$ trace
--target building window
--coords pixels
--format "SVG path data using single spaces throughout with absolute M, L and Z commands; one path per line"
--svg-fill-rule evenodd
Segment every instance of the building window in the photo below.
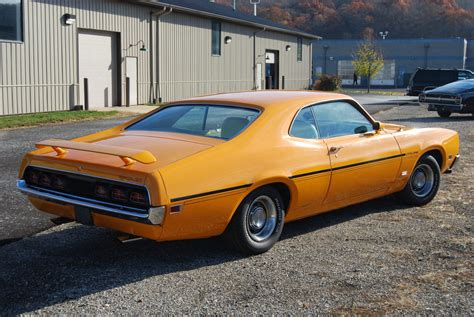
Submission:
M 303 40 L 300 36 L 297 40 L 297 61 L 300 62 L 303 60 Z
M 212 21 L 212 55 L 215 56 L 220 56 L 221 54 L 221 23 L 216 21 Z
M 13 41 L 23 41 L 23 28 L 22 5 L 22 0 L 0 0 L 0 40 Z

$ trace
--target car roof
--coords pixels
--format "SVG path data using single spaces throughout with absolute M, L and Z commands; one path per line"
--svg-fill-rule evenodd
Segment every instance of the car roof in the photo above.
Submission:
M 187 99 L 171 103 L 172 104 L 180 104 L 197 102 L 198 103 L 221 104 L 242 105 L 266 108 L 292 107 L 297 108 L 308 105 L 328 101 L 339 100 L 343 99 L 348 100 L 354 100 L 351 97 L 344 94 L 314 91 L 292 91 L 270 90 L 263 91 L 254 91 L 231 93 L 220 94 Z

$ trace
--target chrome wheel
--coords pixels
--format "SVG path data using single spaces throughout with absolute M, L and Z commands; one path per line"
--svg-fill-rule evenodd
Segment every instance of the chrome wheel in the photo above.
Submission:
M 266 196 L 259 196 L 251 203 L 247 211 L 247 229 L 248 233 L 252 240 L 259 242 L 263 241 L 269 238 L 273 233 L 277 225 L 277 208 L 274 201 L 270 197 Z
M 435 181 L 435 177 L 434 173 L 432 169 L 428 164 L 422 164 L 417 166 L 413 173 L 410 181 L 412 190 L 414 195 L 421 198 L 429 195 L 434 187 Z

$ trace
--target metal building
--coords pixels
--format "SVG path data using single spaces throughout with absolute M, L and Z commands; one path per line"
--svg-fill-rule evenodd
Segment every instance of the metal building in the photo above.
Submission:
M 223 92 L 259 89 L 305 89 L 311 84 L 312 60 L 311 41 L 318 37 L 257 17 L 245 14 L 207 0 L 131 0 L 0 0 L 0 115 L 20 114 L 71 109 L 78 105 L 94 108 L 142 104 L 158 101 L 164 102 L 192 96 Z
M 474 69 L 474 41 L 468 41 L 462 38 L 452 38 L 450 39 L 394 39 L 378 40 L 373 43 L 383 54 L 385 62 L 384 68 L 371 82 L 374 86 L 406 87 L 411 76 L 418 68 L 455 68 L 459 69 L 468 68 Z M 321 73 L 339 75 L 343 80 L 343 85 L 352 85 L 353 81 L 354 69 L 352 65 L 353 55 L 361 42 L 360 40 L 321 40 L 313 43 L 313 65 L 315 78 Z M 366 84 L 366 80 L 362 80 L 362 85 Z

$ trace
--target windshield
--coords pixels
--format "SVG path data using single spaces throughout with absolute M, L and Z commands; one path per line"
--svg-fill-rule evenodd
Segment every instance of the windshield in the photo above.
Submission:
M 255 109 L 227 106 L 209 105 L 178 105 L 166 107 L 150 116 L 149 116 L 127 128 L 128 131 L 147 131 L 170 132 L 195 135 L 222 139 L 227 140 L 231 139 L 247 128 L 259 115 L 261 112 Z

